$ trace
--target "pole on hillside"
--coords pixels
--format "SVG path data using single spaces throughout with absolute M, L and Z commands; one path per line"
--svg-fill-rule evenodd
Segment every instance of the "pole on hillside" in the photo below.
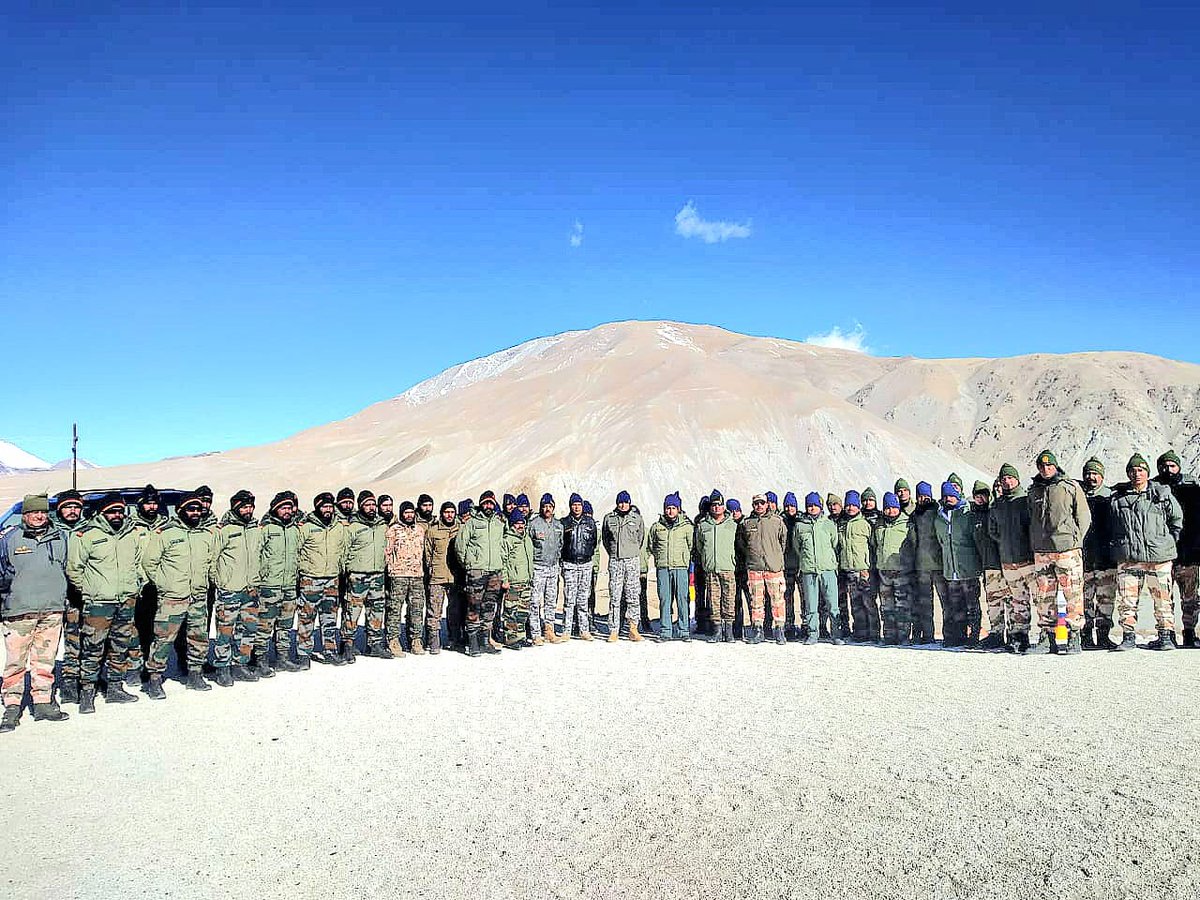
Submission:
M 72 454 L 72 489 L 77 491 L 77 454 L 78 436 L 77 423 L 73 423 Z

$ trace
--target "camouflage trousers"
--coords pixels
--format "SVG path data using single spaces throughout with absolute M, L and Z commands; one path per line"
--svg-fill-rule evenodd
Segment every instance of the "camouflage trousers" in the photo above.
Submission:
M 1029 634 L 1032 612 L 1037 589 L 1035 568 L 1033 564 L 1002 563 L 1002 574 L 1009 590 L 1005 610 L 1010 640 L 1013 634 Z
M 531 592 L 529 626 L 535 636 L 540 635 L 548 623 L 552 628 L 555 622 L 558 596 L 559 569 L 555 566 L 534 566 Z
M 217 635 L 214 650 L 214 666 L 221 668 L 237 665 L 244 666 L 249 664 L 259 624 L 257 591 L 229 591 L 218 589 L 214 608 Z
M 186 662 L 188 670 L 199 672 L 207 657 L 209 644 L 209 616 L 207 592 L 191 598 L 170 598 L 160 596 L 154 623 L 154 641 L 146 666 L 148 673 L 161 675 L 165 672 L 175 638 L 181 630 L 186 630 Z
M 1068 627 L 1077 633 L 1084 626 L 1082 550 L 1076 549 L 1059 552 L 1034 552 L 1034 564 L 1036 580 L 1038 623 L 1042 630 L 1053 629 L 1057 622 L 1057 592 L 1061 588 L 1066 606 L 1066 619 Z
M 531 582 L 510 584 L 503 597 L 503 627 L 505 644 L 511 646 L 518 644 L 526 639 L 532 589 Z
M 1116 569 L 1084 571 L 1083 593 L 1085 628 L 1091 628 L 1097 618 L 1106 619 L 1111 623 L 1114 618 L 1114 611 L 1116 595 Z
M 989 635 L 995 635 L 1003 638 L 1007 632 L 1006 611 L 1011 601 L 1011 592 L 1001 569 L 987 569 L 983 576 L 983 589 L 984 605 Z
M 321 640 L 325 653 L 340 650 L 340 638 L 338 618 L 339 594 L 339 580 L 338 576 L 326 577 L 302 576 L 300 578 L 299 597 L 297 605 L 296 650 L 299 659 L 309 658 L 316 650 L 315 633 L 319 623 Z
M 574 625 L 578 624 L 580 634 L 589 633 L 591 629 L 588 606 L 589 588 L 592 571 L 592 563 L 575 563 L 563 562 L 562 572 L 564 591 L 564 634 L 569 637 Z
M 432 583 L 429 587 L 429 600 L 426 618 L 426 625 L 429 635 L 440 634 L 443 612 L 451 601 L 455 590 L 455 585 L 451 582 L 445 583 Z
M 736 597 L 737 587 L 735 573 L 731 571 L 725 572 L 707 572 L 705 576 L 706 584 L 706 595 L 709 601 L 713 622 L 717 624 L 732 624 L 736 616 Z
M 1200 566 L 1192 565 L 1176 565 L 1174 569 L 1174 579 L 1179 588 L 1182 628 L 1196 630 L 1200 615 Z
M 910 573 L 890 570 L 879 570 L 878 575 L 878 584 L 882 637 L 884 643 L 893 645 L 907 641 L 911 627 L 911 600 L 912 582 Z
M 946 580 L 940 571 L 918 571 L 914 580 L 914 592 L 911 603 L 912 631 L 912 639 L 914 643 L 929 643 L 935 640 L 934 613 L 934 593 L 935 589 L 940 602 L 944 602 L 947 590 Z
M 876 595 L 877 587 L 872 573 L 868 571 L 848 571 L 844 573 L 846 581 L 851 615 L 852 633 L 855 640 L 862 642 L 880 640 L 880 618 Z
M 1124 633 L 1132 634 L 1136 630 L 1138 606 L 1143 587 L 1151 597 L 1156 625 L 1161 630 L 1174 630 L 1172 587 L 1172 563 L 1168 561 L 1159 563 L 1120 562 L 1116 571 L 1117 589 L 1120 607 L 1120 624 Z
M 610 593 L 608 622 L 610 633 L 618 630 L 621 619 L 622 601 L 627 605 L 624 618 L 626 622 L 637 624 L 640 619 L 640 560 L 637 556 L 630 558 L 609 558 L 609 589 Z
M 840 638 L 842 633 L 839 601 L 837 595 L 838 585 L 836 572 L 829 570 L 816 573 L 801 573 L 807 630 L 809 637 L 819 634 L 823 616 L 828 616 L 828 628 L 830 636 Z M 823 604 L 828 613 L 821 613 Z
M 347 643 L 352 643 L 355 638 L 359 616 L 366 610 L 364 623 L 366 646 L 373 647 L 385 642 L 385 581 L 383 572 L 365 573 L 350 572 L 348 576 L 346 596 L 342 604 L 342 638 Z
M 23 702 L 26 672 L 30 674 L 30 693 L 32 703 L 46 703 L 51 702 L 54 682 L 54 668 L 65 615 L 59 611 L 49 613 L 38 613 L 16 617 L 0 623 L 5 639 L 6 659 L 0 689 L 4 706 L 20 706 Z
M 758 627 L 764 626 L 767 605 L 769 604 L 773 621 L 783 624 L 785 617 L 785 610 L 783 593 L 785 586 L 784 572 L 756 571 L 747 571 L 747 585 L 749 593 L 751 625 Z
M 391 575 L 392 590 L 387 599 L 386 620 L 386 636 L 388 641 L 400 639 L 402 627 L 407 613 L 408 634 L 410 641 L 414 638 L 423 639 L 426 601 L 424 579 L 420 576 L 401 576 Z
M 133 595 L 125 600 L 103 601 L 85 599 L 81 632 L 82 643 L 81 682 L 85 685 L 96 685 L 107 644 L 108 656 L 107 668 L 109 681 L 118 682 L 122 680 L 129 664 L 128 647 L 137 638 L 134 623 L 137 595 Z
M 63 657 L 61 671 L 63 679 L 78 679 L 81 674 L 82 650 L 82 599 L 70 596 L 65 610 L 62 630 L 63 640 Z
M 254 646 L 256 658 L 261 662 L 268 658 L 270 641 L 274 638 L 277 659 L 286 659 L 290 658 L 291 642 L 289 632 L 292 626 L 296 610 L 296 593 L 294 589 L 271 587 L 260 587 L 259 592 L 259 626 L 254 636 Z
M 466 582 L 467 601 L 466 618 L 466 629 L 469 634 L 482 632 L 485 640 L 491 639 L 502 592 L 502 580 L 501 573 L 497 571 L 468 570 Z
M 942 598 L 942 632 L 944 642 L 949 646 L 960 646 L 978 639 L 981 615 L 980 602 L 980 583 L 978 578 L 946 581 L 946 591 Z

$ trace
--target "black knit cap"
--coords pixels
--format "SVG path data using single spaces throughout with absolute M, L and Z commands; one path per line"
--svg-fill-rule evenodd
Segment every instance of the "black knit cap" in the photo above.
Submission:
M 198 498 L 211 501 L 214 496 L 212 489 L 206 485 L 201 485 L 195 489 L 193 493 Z
M 102 513 L 113 506 L 119 506 L 124 510 L 126 505 L 125 500 L 119 492 L 112 491 L 105 494 L 101 499 L 96 508 L 98 513 Z
M 423 504 L 428 503 L 432 504 L 434 501 L 432 496 L 425 493 L 420 494 L 417 503 L 418 507 Z
M 137 504 L 143 504 L 149 502 L 160 503 L 160 496 L 158 490 L 151 484 L 147 484 L 140 493 L 137 499 Z
M 278 492 L 272 499 L 269 508 L 272 513 L 280 506 L 286 503 L 296 504 L 289 491 Z
M 381 504 L 387 501 L 393 501 L 393 496 L 386 494 L 380 494 L 377 499 L 379 504 Z
M 233 494 L 230 500 L 230 508 L 235 509 L 247 503 L 254 504 L 255 498 L 253 494 L 247 490 L 242 489 Z
M 334 496 L 330 491 L 325 491 L 318 494 L 314 497 L 313 504 L 314 510 L 325 504 L 334 504 Z
M 363 489 L 365 490 L 360 491 L 357 497 L 357 503 L 361 506 L 364 501 L 368 499 L 375 499 L 375 495 L 372 491 Z
M 454 502 L 447 500 L 442 503 L 439 511 L 444 512 L 448 509 L 456 511 L 456 506 Z
M 400 504 L 398 512 L 401 516 L 407 511 L 413 511 L 416 507 L 411 501 L 405 500 Z
M 347 499 L 352 500 L 356 499 L 353 490 L 349 487 L 343 487 L 338 493 L 336 498 L 337 502 L 340 502 Z
M 198 492 L 194 490 L 193 491 L 184 493 L 179 499 L 177 503 L 177 510 L 181 510 L 190 504 L 202 504 L 202 499 Z
M 66 505 L 75 504 L 82 507 L 83 503 L 82 496 L 79 491 L 72 489 L 68 489 L 57 495 L 57 509 L 61 510 Z
M 490 500 L 494 503 L 496 499 L 494 492 L 490 490 L 486 490 L 480 495 L 478 503 L 481 504 L 486 500 Z

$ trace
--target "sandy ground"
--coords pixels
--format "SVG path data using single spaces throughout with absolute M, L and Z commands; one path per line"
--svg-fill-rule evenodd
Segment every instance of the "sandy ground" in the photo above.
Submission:
M 1067 659 L 871 647 L 572 643 L 474 659 L 454 654 L 326 668 L 195 695 L 170 682 L 167 701 L 108 708 L 61 724 L 34 723 L 27 713 L 16 733 L 0 736 L 7 796 L 0 815 L 0 893 L 5 897 L 714 897 L 1177 898 L 1200 896 L 1196 821 L 1200 768 L 1195 717 L 1200 652 L 1093 654 Z

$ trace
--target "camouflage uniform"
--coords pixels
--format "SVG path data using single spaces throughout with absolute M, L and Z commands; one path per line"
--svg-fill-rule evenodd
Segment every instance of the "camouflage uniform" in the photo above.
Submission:
M 303 660 L 316 651 L 315 632 L 319 624 L 323 650 L 327 653 L 338 652 L 340 647 L 338 614 L 339 598 L 339 575 L 323 577 L 300 575 L 296 633 L 297 656 Z M 345 526 L 335 518 L 336 527 Z
M 390 527 L 377 516 L 367 517 L 360 508 L 351 518 L 348 527 L 347 564 L 347 585 L 342 611 L 342 635 L 344 643 L 353 644 L 357 630 L 358 620 L 365 610 L 365 643 L 368 648 L 375 648 L 384 641 L 385 614 L 385 601 L 386 535 Z
M 419 519 L 410 525 L 404 522 L 403 514 L 388 528 L 385 552 L 388 572 L 392 585 L 386 616 L 386 635 L 389 643 L 400 640 L 402 623 L 407 612 L 408 640 L 423 642 L 426 619 L 426 600 L 424 570 L 426 527 Z
M 1073 634 L 1080 634 L 1084 625 L 1083 600 L 1083 567 L 1082 544 L 1091 523 L 1090 508 L 1083 490 L 1075 481 L 1067 479 L 1059 469 L 1053 477 L 1034 476 L 1029 493 L 1030 540 L 1034 556 L 1039 626 L 1044 632 L 1053 631 L 1057 622 L 1057 591 L 1061 590 L 1065 601 L 1067 625 Z
M 297 590 L 293 587 L 264 587 L 259 588 L 258 604 L 259 612 L 259 626 L 254 637 L 254 650 L 256 658 L 261 661 L 266 660 L 270 651 L 270 641 L 274 638 L 276 656 L 280 660 L 290 658 L 291 642 L 289 633 L 296 614 L 297 600 Z
M 938 515 L 936 505 L 931 502 L 919 504 L 910 518 L 916 539 L 915 586 L 911 607 L 912 623 L 912 639 L 914 643 L 929 643 L 935 640 L 934 621 L 934 591 L 944 604 L 949 589 L 942 571 L 941 549 L 933 526 Z
M 1072 550 L 1035 552 L 1034 568 L 1039 626 L 1044 631 L 1053 631 L 1057 622 L 1057 592 L 1061 589 L 1066 605 L 1066 619 L 1068 627 L 1075 631 L 1082 630 L 1084 623 L 1083 600 L 1083 576 L 1082 555 L 1079 549 Z
M 4 706 L 20 706 L 23 702 L 26 672 L 29 672 L 31 701 L 40 704 L 51 702 L 54 682 L 54 667 L 62 629 L 63 614 L 58 611 L 17 616 L 3 621 L 0 625 L 5 637 L 6 658 L 1 689 Z
M 83 597 L 78 587 L 69 581 L 67 589 L 67 603 L 62 624 L 63 652 L 60 674 L 64 681 L 81 678 L 82 641 L 81 633 L 83 609 Z M 56 512 L 51 517 L 52 525 L 59 528 L 66 538 L 69 552 L 74 532 L 88 525 L 88 520 L 82 517 L 73 526 L 61 519 Z
M 260 520 L 261 544 L 261 582 L 258 599 L 259 625 L 254 638 L 255 657 L 260 664 L 265 664 L 269 656 L 271 639 L 274 638 L 276 656 L 280 660 L 290 659 L 291 643 L 290 631 L 295 617 L 297 601 L 299 528 L 294 518 L 286 523 L 274 515 L 273 510 Z
M 1174 627 L 1171 573 L 1184 521 L 1180 503 L 1169 486 L 1151 481 L 1141 491 L 1128 482 L 1116 486 L 1111 498 L 1114 555 L 1117 560 L 1117 578 L 1121 626 L 1126 635 L 1132 635 L 1136 627 L 1138 603 L 1143 585 L 1150 594 L 1160 640 L 1166 640 L 1169 632 L 1173 638 Z
M 217 587 L 215 607 L 216 639 L 214 650 L 214 665 L 218 668 L 249 665 L 259 625 L 258 588 L 261 575 L 262 537 L 257 520 L 243 521 L 232 509 L 223 516 L 217 528 L 213 577 Z
M 999 569 L 985 569 L 983 581 L 987 616 L 989 625 L 989 634 L 1005 635 L 1009 627 L 1015 627 L 1015 623 L 1006 622 L 1006 613 L 1012 609 L 1012 591 L 1006 579 L 1002 565 Z
M 1172 578 L 1172 562 L 1122 562 L 1118 563 L 1116 575 L 1120 604 L 1120 624 L 1123 632 L 1131 634 L 1136 630 L 1138 606 L 1143 586 L 1150 595 L 1157 627 L 1161 630 L 1174 631 L 1173 600 L 1171 592 Z
M 1028 640 L 1033 602 L 1037 589 L 1032 547 L 1030 543 L 1030 521 L 1028 497 L 1024 489 L 1018 486 L 1009 493 L 995 497 L 989 509 L 987 525 L 988 534 L 997 546 L 1001 563 L 1001 574 L 1007 589 L 1005 593 L 998 595 L 1004 604 L 1009 643 Z
M 214 524 L 200 524 L 193 528 L 173 517 L 148 536 L 142 548 L 142 562 L 145 573 L 158 587 L 159 603 L 154 622 L 154 643 L 145 667 L 150 674 L 160 676 L 165 672 L 175 638 L 183 631 L 186 645 L 185 657 L 188 671 L 199 673 L 208 655 L 209 639 L 208 587 L 213 564 L 216 537 Z

